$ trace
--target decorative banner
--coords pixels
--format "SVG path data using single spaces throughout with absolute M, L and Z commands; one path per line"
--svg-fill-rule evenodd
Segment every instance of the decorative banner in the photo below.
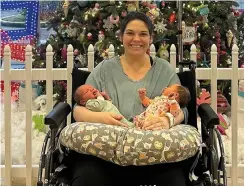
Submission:
M 184 32 L 183 37 L 182 41 L 183 39 L 183 44 L 185 45 L 189 45 L 195 43 L 195 42 L 197 39 L 197 27 L 195 26 L 186 26 Z
M 36 44 L 34 40 L 37 33 L 39 2 L 37 1 L 14 1 L 1 1 L 1 18 L 0 20 L 1 26 L 0 30 L 1 34 L 1 52 L 0 56 L 3 57 L 3 53 L 5 45 L 10 45 L 11 51 L 11 59 L 12 59 L 24 62 L 25 58 L 24 51 L 25 53 L 25 48 L 28 44 L 32 45 Z
M 40 21 L 48 21 L 53 17 L 55 16 L 56 12 L 55 12 L 60 5 L 64 2 L 60 1 L 46 1 L 40 0 L 39 6 L 40 10 Z

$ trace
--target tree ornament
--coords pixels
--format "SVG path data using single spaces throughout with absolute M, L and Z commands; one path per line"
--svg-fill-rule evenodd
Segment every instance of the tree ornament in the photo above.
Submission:
M 96 3 L 94 8 L 92 9 L 91 13 L 92 17 L 96 17 L 98 15 L 99 11 L 99 5 L 100 4 Z
M 149 12 L 154 18 L 155 20 L 158 16 L 159 18 L 160 13 L 160 9 L 158 8 L 151 8 L 149 11 Z
M 118 15 L 116 16 L 111 15 L 109 18 L 111 23 L 116 24 L 119 22 L 119 16 Z
M 64 61 L 68 60 L 67 59 L 67 49 L 66 44 L 64 44 L 62 50 L 61 51 L 61 55 Z
M 239 10 L 234 10 L 234 15 L 235 17 L 239 17 L 240 15 L 240 14 Z
M 82 44 L 84 41 L 86 32 L 86 28 L 85 30 L 84 28 L 82 33 L 80 33 L 79 38 L 80 43 Z
M 147 0 L 142 0 L 141 4 L 143 5 L 141 6 L 148 7 L 149 7 L 149 3 L 150 4 Z
M 165 7 L 165 1 L 162 1 L 161 4 L 162 7 Z
M 232 40 L 234 35 L 233 34 L 231 30 L 228 30 L 226 34 L 227 41 L 227 45 L 230 49 L 231 48 Z
M 79 55 L 79 51 L 80 50 L 76 49 L 74 51 L 74 56 L 75 56 Z
M 121 13 L 122 18 L 123 17 L 126 17 L 127 15 L 127 13 L 124 9 Z
M 181 30 L 182 28 L 182 35 L 185 35 L 185 31 L 186 27 L 185 21 L 182 21 Z
M 109 0 L 109 4 L 112 5 L 116 4 L 115 3 L 115 0 Z
M 166 44 L 165 40 L 160 46 L 157 52 L 157 55 L 161 58 L 166 59 L 164 60 L 169 60 L 169 53 L 167 49 L 168 49 L 169 45 L 170 44 Z
M 90 40 L 94 39 L 93 38 L 92 33 L 88 33 L 87 35 L 87 39 Z
M 103 31 L 99 31 L 98 40 L 100 41 L 104 40 L 105 36 L 104 32 Z
M 102 24 L 102 20 L 98 20 L 96 23 L 96 26 L 99 30 L 101 28 Z
M 130 3 L 129 5 L 128 3 L 127 11 L 130 12 L 138 10 L 137 9 L 136 4 L 134 3 Z
M 159 34 L 160 33 L 162 33 L 167 30 L 166 28 L 167 24 L 164 24 L 163 21 L 163 20 L 160 22 L 157 21 L 156 25 L 155 23 L 154 26 L 155 27 L 154 30 L 155 31 Z
M 208 23 L 205 23 L 204 26 L 205 29 L 208 29 L 209 27 Z
M 64 2 L 63 7 L 65 16 L 66 18 L 68 14 L 68 10 L 69 4 L 68 0 L 64 0 L 66 1 Z
M 228 56 L 226 62 L 229 68 L 230 67 L 232 66 L 231 56 Z
M 215 38 L 216 36 L 216 41 L 217 51 L 218 55 L 217 53 L 217 64 L 221 63 L 220 62 L 220 58 L 219 60 L 221 48 L 221 41 L 220 36 L 221 36 L 219 32 L 220 31 L 216 31 Z
M 200 16 L 208 15 L 209 11 L 208 5 L 205 5 L 203 4 L 198 7 L 197 8 L 199 12 Z
M 203 55 L 202 66 L 206 67 L 207 68 L 211 67 L 209 66 L 210 62 L 210 60 L 207 60 L 206 55 L 204 52 Z
M 103 19 L 104 24 L 103 27 L 103 28 L 107 31 L 113 30 L 114 26 L 115 25 L 111 23 L 109 19 L 109 16 L 107 19 Z
M 97 3 L 94 5 L 96 6 L 94 7 L 99 9 L 100 7 L 99 3 Z
M 76 56 L 74 56 L 74 61 L 75 67 L 80 68 L 85 68 L 87 65 L 87 60 L 86 55 L 82 55 L 80 54 Z
M 74 27 L 73 28 L 70 24 L 67 30 L 67 33 L 69 37 L 74 38 L 76 38 L 78 34 L 78 28 Z
M 153 3 L 154 4 L 150 4 L 150 8 L 152 9 L 156 9 L 157 8 L 157 4 Z
M 117 30 L 115 34 L 116 36 L 116 38 L 120 38 L 120 30 Z
M 200 44 L 198 42 L 196 45 L 197 59 L 197 60 L 201 60 L 201 53 Z
M 81 7 L 83 7 L 81 8 L 87 7 L 88 3 L 88 1 L 81 0 L 77 0 L 77 4 Z
M 176 18 L 176 16 L 175 11 L 173 11 L 170 16 L 169 19 L 169 23 L 171 24 L 175 22 Z

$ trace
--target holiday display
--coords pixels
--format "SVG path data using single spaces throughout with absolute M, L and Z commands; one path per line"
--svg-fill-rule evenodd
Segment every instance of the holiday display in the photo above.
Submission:
M 0 7 L 1 13 L 1 27 L 0 31 L 1 37 L 1 51 L 0 56 L 3 57 L 3 53 L 5 45 L 9 45 L 11 49 L 11 59 L 16 60 L 23 62 L 25 61 L 25 48 L 28 44 L 33 46 L 35 43 L 36 34 L 38 25 L 38 21 L 39 1 L 1 1 Z M 13 11 L 12 13 L 13 15 L 9 14 L 8 11 Z
M 72 44 L 74 51 L 74 62 L 77 67 L 87 67 L 87 49 L 91 43 L 95 49 L 95 66 L 104 59 L 108 57 L 108 50 L 111 43 L 115 49 L 115 55 L 120 55 L 123 51 L 122 43 L 120 41 L 120 24 L 126 15 L 132 11 L 140 11 L 145 13 L 151 19 L 154 26 L 153 31 L 153 44 L 155 45 L 158 56 L 169 61 L 169 53 L 171 44 L 175 44 L 178 49 L 177 39 L 179 31 L 178 30 L 178 8 L 175 1 L 80 1 L 72 1 L 66 0 L 62 2 L 62 6 L 58 6 L 53 17 L 48 21 L 48 29 L 52 28 L 57 34 L 51 34 L 44 46 L 37 46 L 37 50 L 44 51 L 49 43 L 54 49 L 54 67 L 65 68 L 67 58 L 66 53 L 68 44 Z M 182 16 L 182 27 L 183 51 L 186 51 L 187 59 L 189 59 L 190 48 L 191 44 L 196 44 L 198 53 L 197 58 L 197 67 L 210 67 L 211 55 L 210 53 L 212 44 L 216 44 L 218 52 L 218 67 L 231 67 L 231 49 L 233 44 L 236 43 L 241 46 L 243 45 L 243 17 L 243 13 L 236 13 L 234 7 L 238 7 L 238 3 L 234 1 L 217 1 L 213 2 L 205 1 L 191 1 L 187 2 L 182 2 L 183 9 Z M 37 53 L 34 57 L 34 67 L 45 67 L 45 58 L 43 54 Z M 224 84 L 222 82 L 220 90 L 225 91 L 224 95 L 229 92 L 230 83 Z M 242 67 L 243 63 L 243 52 L 239 57 L 239 66 Z M 201 87 L 206 88 L 205 81 L 200 81 Z M 230 104 L 230 98 L 227 99 Z

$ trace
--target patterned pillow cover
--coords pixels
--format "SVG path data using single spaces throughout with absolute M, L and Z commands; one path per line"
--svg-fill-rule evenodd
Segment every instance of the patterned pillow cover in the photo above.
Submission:
M 76 122 L 64 128 L 61 133 L 60 140 L 61 144 L 70 149 L 83 154 L 93 155 L 100 158 L 123 166 L 134 165 L 140 166 L 143 165 L 149 165 L 182 161 L 195 155 L 200 146 L 201 139 L 197 129 L 189 125 L 177 125 L 168 130 L 146 131 L 133 128 L 128 128 L 117 126 L 108 125 L 96 123 L 80 122 Z

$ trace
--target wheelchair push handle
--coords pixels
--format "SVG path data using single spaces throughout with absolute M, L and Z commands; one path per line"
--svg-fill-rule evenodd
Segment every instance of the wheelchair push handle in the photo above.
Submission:
M 195 70 L 196 68 L 196 62 L 192 60 L 186 60 L 178 62 L 179 64 L 179 72 L 183 72 L 183 67 L 188 66 L 190 70 Z

